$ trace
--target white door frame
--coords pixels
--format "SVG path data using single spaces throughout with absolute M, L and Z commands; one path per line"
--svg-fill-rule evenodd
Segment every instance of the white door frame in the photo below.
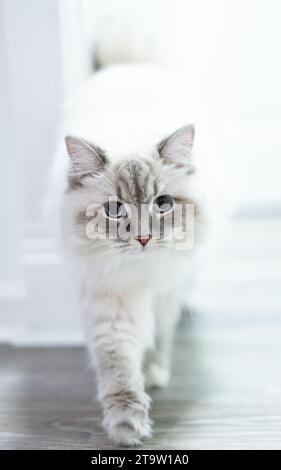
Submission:
M 55 231 L 44 225 L 37 212 L 31 210 L 33 201 L 42 203 L 47 186 L 35 185 L 42 169 L 42 165 L 51 166 L 57 138 L 56 131 L 59 122 L 61 104 L 85 76 L 89 73 L 90 65 L 83 43 L 84 39 L 81 32 L 79 0 L 29 0 L 27 4 L 19 0 L 0 0 L 0 40 L 2 45 L 0 49 L 1 72 L 0 77 L 0 120 L 2 129 L 0 170 L 1 188 L 0 215 L 1 224 L 0 245 L 0 342 L 8 342 L 16 344 L 69 343 L 81 342 L 82 338 L 79 322 L 76 288 L 72 284 L 59 245 L 53 234 Z M 39 36 L 41 51 L 33 44 Z M 42 162 L 38 162 L 38 153 L 45 152 Z M 30 179 L 25 165 L 31 166 Z M 53 127 L 46 125 L 46 115 Z M 46 139 L 42 129 L 47 126 Z M 50 84 L 48 69 L 52 71 Z M 28 120 L 36 116 L 32 125 Z M 29 138 L 31 130 L 35 137 Z M 30 57 L 35 50 L 36 57 Z

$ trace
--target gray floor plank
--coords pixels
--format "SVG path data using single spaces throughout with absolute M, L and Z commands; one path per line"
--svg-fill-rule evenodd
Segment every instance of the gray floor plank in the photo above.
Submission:
M 144 443 L 144 449 L 230 449 L 281 448 L 281 351 L 280 330 L 263 330 L 201 331 L 197 329 L 177 335 L 172 382 L 167 389 L 153 392 L 152 417 L 154 421 L 154 437 Z M 16 349 L 6 346 L 0 346 L 0 449 L 113 449 L 100 425 L 100 409 L 95 397 L 95 382 L 84 348 Z

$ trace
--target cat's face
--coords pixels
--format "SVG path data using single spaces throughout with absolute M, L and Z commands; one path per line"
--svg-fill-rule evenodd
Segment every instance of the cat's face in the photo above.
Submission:
M 71 161 L 68 194 L 73 223 L 72 227 L 82 246 L 87 246 L 91 251 L 108 249 L 113 252 L 142 255 L 184 243 L 188 234 L 188 247 L 192 241 L 195 215 L 198 210 L 193 195 L 193 179 L 194 167 L 191 157 L 194 132 L 193 126 L 187 126 L 180 129 L 156 146 L 151 158 L 134 157 L 121 159 L 116 163 L 110 163 L 110 157 L 104 151 L 76 137 L 67 137 L 66 142 Z

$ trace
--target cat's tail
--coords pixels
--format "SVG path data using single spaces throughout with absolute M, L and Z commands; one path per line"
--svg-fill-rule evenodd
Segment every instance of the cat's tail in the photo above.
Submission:
M 126 21 L 124 18 L 116 21 L 116 18 L 107 17 L 102 20 L 97 28 L 94 49 L 94 56 L 95 68 L 98 69 L 117 64 L 141 62 L 160 62 L 160 55 L 157 32 L 150 27 Z

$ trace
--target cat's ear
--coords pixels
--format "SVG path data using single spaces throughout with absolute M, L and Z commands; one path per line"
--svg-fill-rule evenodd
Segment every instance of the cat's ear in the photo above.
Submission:
M 94 174 L 99 174 L 104 168 L 108 161 L 104 151 L 99 148 L 80 138 L 72 136 L 66 136 L 65 141 L 68 153 L 70 158 L 71 164 L 69 172 L 69 176 L 77 180 L 77 181 L 83 177 Z
M 157 147 L 160 156 L 163 160 L 164 163 L 177 165 L 175 166 L 179 167 L 186 168 L 189 172 L 193 172 L 195 169 L 194 163 L 192 161 L 192 151 L 194 139 L 195 129 L 193 124 L 182 127 L 173 133 L 173 134 L 167 137 L 160 142 Z

